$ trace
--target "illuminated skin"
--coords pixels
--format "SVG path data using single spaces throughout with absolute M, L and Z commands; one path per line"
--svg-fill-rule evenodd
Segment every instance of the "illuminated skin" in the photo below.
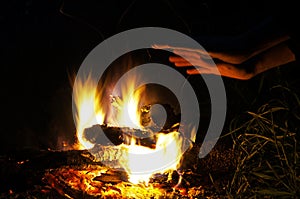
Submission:
M 242 51 L 228 52 L 204 51 L 200 49 L 194 49 L 164 45 L 154 45 L 153 48 L 158 49 L 168 49 L 177 54 L 185 55 L 196 63 L 195 68 L 187 68 L 193 66 L 183 58 L 178 56 L 173 56 L 169 57 L 169 61 L 173 63 L 177 67 L 187 67 L 186 73 L 190 75 L 201 74 L 211 74 L 224 76 L 226 77 L 244 80 L 250 79 L 258 74 L 275 67 L 283 65 L 296 60 L 295 55 L 285 42 L 291 38 L 287 35 L 281 35 L 265 41 L 252 49 Z M 212 66 L 210 62 L 205 62 L 209 55 L 214 60 L 218 70 Z M 245 67 L 247 61 L 252 60 L 250 70 Z

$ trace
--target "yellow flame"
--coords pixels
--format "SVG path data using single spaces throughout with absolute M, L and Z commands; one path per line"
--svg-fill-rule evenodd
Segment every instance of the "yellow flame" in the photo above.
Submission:
M 116 110 L 116 114 L 111 116 L 109 119 L 110 124 L 115 126 L 124 127 L 129 127 L 137 129 L 141 129 L 142 127 L 140 124 L 139 104 L 139 100 L 141 96 L 143 90 L 139 90 L 135 92 L 135 85 L 134 83 L 130 83 L 121 89 L 121 97 L 117 96 L 112 96 L 113 100 L 112 104 Z
M 121 158 L 120 162 L 123 166 L 127 172 L 129 177 L 129 181 L 135 184 L 142 183 L 148 184 L 149 181 L 152 175 L 158 173 L 164 173 L 170 171 L 176 170 L 180 163 L 182 140 L 180 137 L 178 132 L 172 132 L 167 134 L 161 133 L 157 134 L 157 138 L 156 145 L 155 149 L 150 148 L 138 145 L 135 144 L 135 140 L 133 139 L 130 145 L 124 145 L 121 147 L 125 148 L 126 154 Z
M 92 79 L 90 75 L 89 75 L 86 81 L 79 79 L 75 82 L 77 86 L 74 86 L 73 95 L 77 113 L 76 116 L 77 137 L 79 142 L 79 149 L 91 149 L 94 145 L 84 138 L 83 134 L 85 129 L 90 127 L 96 124 L 102 124 L 104 120 L 104 115 L 99 105 L 99 101 L 98 96 L 96 91 L 97 89 L 97 84 Z

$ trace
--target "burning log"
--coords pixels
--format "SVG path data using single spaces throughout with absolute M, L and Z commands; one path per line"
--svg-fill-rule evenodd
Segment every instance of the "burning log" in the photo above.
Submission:
M 151 109 L 153 105 L 148 104 L 141 107 L 140 112 L 141 110 L 140 121 L 141 125 L 150 129 L 153 131 L 157 131 L 171 129 L 174 125 L 180 123 L 181 114 L 176 114 L 173 107 L 169 104 L 160 104 L 164 109 L 166 111 L 166 115 L 167 117 L 165 122 L 162 126 L 162 124 L 157 124 L 157 121 L 154 121 L 152 114 L 152 110 Z
M 84 130 L 85 139 L 93 143 L 94 147 L 89 150 L 95 158 L 95 160 L 100 162 L 109 167 L 116 168 L 121 168 L 119 160 L 126 156 L 126 150 L 124 153 L 124 148 L 120 147 L 121 144 L 124 144 L 128 146 L 133 144 L 139 146 L 146 148 L 150 150 L 155 150 L 157 142 L 158 136 L 165 135 L 178 130 L 179 126 L 180 125 L 176 124 L 170 129 L 154 133 L 146 131 L 124 127 L 109 127 L 105 125 L 95 125 Z M 106 143 L 102 140 L 108 140 L 103 137 L 106 136 L 110 139 L 111 143 Z M 170 141 L 173 139 L 170 136 Z M 172 152 L 175 153 L 175 151 Z
M 85 138 L 85 139 L 94 144 L 96 144 L 104 146 L 119 145 L 123 143 L 127 143 L 134 138 L 140 143 L 138 144 L 144 145 L 148 147 L 153 147 L 153 144 L 155 144 L 154 136 L 149 132 L 125 127 L 112 127 L 105 125 L 100 125 L 96 124 L 89 128 L 86 128 L 83 134 Z M 107 140 L 107 139 L 103 137 L 107 137 L 111 142 L 109 143 L 103 141 Z M 101 132 L 103 131 L 104 133 Z
M 104 146 L 110 146 L 114 145 L 114 146 L 122 144 L 130 144 L 133 139 L 137 142 L 134 144 L 140 145 L 151 148 L 155 148 L 156 138 L 156 134 L 161 133 L 167 133 L 178 130 L 179 126 L 178 124 L 173 125 L 170 129 L 164 130 L 159 131 L 154 133 L 150 131 L 143 130 L 130 128 L 126 127 L 114 127 L 105 125 L 101 125 L 97 124 L 98 125 L 93 125 L 92 127 L 88 128 L 85 129 L 83 135 L 86 140 L 94 144 Z M 105 142 L 107 139 L 106 140 L 107 137 L 110 141 L 109 143 Z

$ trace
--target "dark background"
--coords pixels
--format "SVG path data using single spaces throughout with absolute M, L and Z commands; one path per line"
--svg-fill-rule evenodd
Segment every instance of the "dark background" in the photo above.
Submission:
M 1 124 L 0 133 L 1 143 L 0 147 L 1 153 L 9 150 L 29 148 L 48 149 L 60 149 L 62 141 L 67 141 L 71 144 L 74 140 L 75 130 L 71 110 L 71 101 L 72 87 L 69 80 L 69 76 L 75 73 L 86 56 L 95 46 L 105 39 L 121 31 L 137 27 L 150 26 L 159 26 L 177 30 L 189 35 L 199 35 L 205 37 L 234 37 L 250 29 L 269 16 L 273 16 L 283 28 L 287 28 L 293 32 L 293 37 L 291 42 L 294 52 L 298 55 L 296 30 L 299 23 L 296 16 L 297 8 L 291 1 L 225 1 L 203 0 L 196 1 L 162 0 L 143 1 L 131 0 L 116 1 L 82 0 L 6 0 L 1 2 L 0 26 L 1 67 Z M 227 125 L 230 120 L 246 110 L 254 110 L 273 97 L 269 88 L 279 84 L 287 86 L 299 94 L 300 83 L 298 78 L 299 70 L 298 61 L 293 63 L 268 71 L 248 81 L 224 78 L 228 99 L 228 110 Z M 194 85 L 196 90 L 201 94 L 201 87 L 197 84 L 199 76 L 188 77 Z M 204 101 L 202 105 L 208 103 Z

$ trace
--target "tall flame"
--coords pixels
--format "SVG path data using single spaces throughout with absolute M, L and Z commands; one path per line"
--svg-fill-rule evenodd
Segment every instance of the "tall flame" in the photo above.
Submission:
M 90 75 L 89 75 L 86 81 L 80 80 L 82 79 L 77 79 L 76 83 L 76 87 L 74 87 L 73 94 L 73 98 L 75 103 L 77 114 L 75 119 L 77 130 L 77 136 L 79 143 L 79 149 L 91 149 L 94 145 L 84 138 L 83 134 L 85 129 L 90 127 L 96 124 L 102 124 L 104 121 L 104 115 L 99 104 L 99 95 L 97 95 L 97 84 L 92 79 Z

